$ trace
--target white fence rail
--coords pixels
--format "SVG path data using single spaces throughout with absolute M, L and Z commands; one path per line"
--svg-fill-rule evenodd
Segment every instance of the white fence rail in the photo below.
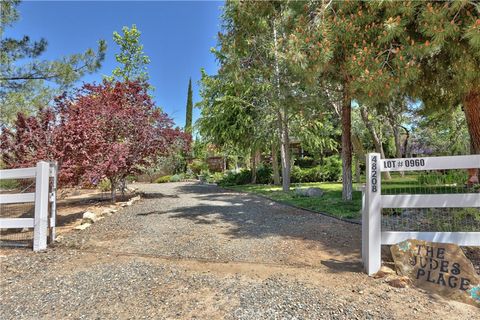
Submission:
M 381 245 L 392 245 L 408 239 L 416 239 L 436 242 L 453 243 L 466 246 L 480 246 L 480 232 L 421 232 L 381 231 L 381 214 L 382 208 L 449 208 L 480 207 L 480 193 L 401 195 L 381 195 L 381 172 L 390 171 L 409 171 L 480 168 L 480 155 L 441 157 L 409 158 L 393 159 L 381 159 L 378 153 L 367 154 L 367 178 L 363 201 L 362 216 L 362 259 L 367 273 L 371 275 L 377 272 L 381 266 Z
M 6 204 L 34 202 L 34 218 L 0 218 L 0 229 L 19 228 L 34 228 L 33 247 L 34 251 L 46 250 L 47 244 L 47 237 L 50 230 L 50 240 L 54 242 L 55 236 L 56 214 L 56 194 L 57 172 L 56 164 L 51 164 L 44 161 L 39 161 L 36 167 L 28 168 L 0 170 L 0 179 L 20 179 L 35 178 L 35 193 L 29 193 L 5 194 L 0 195 L 0 204 Z M 50 209 L 51 213 L 49 216 L 49 202 L 51 202 Z M 52 183 L 50 184 L 50 178 L 52 178 Z

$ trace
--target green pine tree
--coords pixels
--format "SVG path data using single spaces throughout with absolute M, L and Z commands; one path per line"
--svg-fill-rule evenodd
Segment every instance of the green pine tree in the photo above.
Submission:
M 193 110 L 192 91 L 192 87 L 191 78 L 189 79 L 188 92 L 187 98 L 186 113 L 186 117 L 185 132 L 191 134 L 192 134 L 192 114 Z
M 17 8 L 21 2 L 17 0 L 1 0 L 0 5 L 0 104 L 1 108 L 0 119 L 3 126 L 10 126 L 14 121 L 18 112 L 29 114 L 33 113 L 37 110 L 44 107 L 51 101 L 53 97 L 70 88 L 84 75 L 93 73 L 99 69 L 105 57 L 106 45 L 104 40 L 98 41 L 98 50 L 88 49 L 82 53 L 72 54 L 53 60 L 47 60 L 42 57 L 48 46 L 47 40 L 42 38 L 36 41 L 31 39 L 28 35 L 18 38 L 7 36 L 5 32 L 7 28 L 14 28 L 14 24 L 21 18 Z
M 115 60 L 122 66 L 117 66 L 112 72 L 112 76 L 105 77 L 109 80 L 117 79 L 121 81 L 143 81 L 148 82 L 149 78 L 147 66 L 150 62 L 149 57 L 143 52 L 143 46 L 140 41 L 141 32 L 137 28 L 134 23 L 130 29 L 125 25 L 122 29 L 123 35 L 115 31 L 113 34 L 113 38 L 115 42 L 120 48 L 120 53 L 115 55 Z

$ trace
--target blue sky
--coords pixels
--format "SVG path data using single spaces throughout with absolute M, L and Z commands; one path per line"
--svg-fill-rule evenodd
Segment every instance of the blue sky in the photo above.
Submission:
M 69 54 L 81 52 L 91 47 L 95 48 L 99 39 L 105 39 L 108 45 L 106 58 L 101 69 L 97 73 L 81 78 L 85 82 L 101 81 L 103 74 L 110 74 L 117 65 L 114 54 L 118 52 L 118 46 L 112 41 L 112 33 L 116 31 L 121 32 L 122 27 L 136 24 L 138 29 L 142 32 L 141 41 L 144 46 L 144 51 L 149 57 L 151 61 L 148 67 L 151 83 L 156 89 L 154 93 L 157 104 L 174 119 L 177 125 L 183 127 L 185 123 L 185 108 L 187 96 L 188 80 L 191 76 L 194 87 L 194 103 L 199 101 L 197 82 L 200 78 L 200 69 L 204 67 L 209 74 L 216 73 L 217 65 L 209 48 L 216 46 L 216 37 L 220 28 L 221 2 L 184 1 L 180 2 L 152 1 L 145 2 L 127 1 L 114 2 L 110 1 L 25 1 L 19 5 L 20 19 L 13 27 L 6 30 L 6 36 L 20 37 L 28 34 L 34 41 L 44 37 L 48 42 L 48 47 L 42 58 L 53 59 Z M 200 111 L 194 109 L 194 120 Z

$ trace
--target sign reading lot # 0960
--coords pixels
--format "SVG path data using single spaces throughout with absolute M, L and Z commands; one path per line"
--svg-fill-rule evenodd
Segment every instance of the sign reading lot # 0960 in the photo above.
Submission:
M 468 260 L 459 246 L 454 244 L 440 243 L 436 243 L 419 240 L 407 240 L 390 247 L 397 271 L 401 275 L 410 277 L 416 286 L 452 299 L 475 305 L 480 307 L 480 278 L 477 274 L 470 260 Z

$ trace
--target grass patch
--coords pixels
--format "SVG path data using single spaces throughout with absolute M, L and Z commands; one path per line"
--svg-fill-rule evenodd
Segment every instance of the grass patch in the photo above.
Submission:
M 292 184 L 293 189 L 297 187 L 303 188 L 314 187 L 321 188 L 324 192 L 323 197 L 303 197 L 296 195 L 294 191 L 287 192 L 283 192 L 280 187 L 269 185 L 248 185 L 230 186 L 229 189 L 245 192 L 250 192 L 262 195 L 276 201 L 285 203 L 319 212 L 327 213 L 336 217 L 347 219 L 358 220 L 361 218 L 361 191 L 353 191 L 353 200 L 348 202 L 342 201 L 342 183 L 335 183 L 323 182 L 321 183 L 312 183 Z
M 0 190 L 8 190 L 15 189 L 20 187 L 20 182 L 19 184 L 18 180 L 12 179 L 0 179 Z
M 283 192 L 280 187 L 269 185 L 240 185 L 227 187 L 233 190 L 256 193 L 277 201 L 289 204 L 319 212 L 326 213 L 336 217 L 359 221 L 361 218 L 361 191 L 353 191 L 353 201 L 344 202 L 342 199 L 342 184 L 335 182 L 323 182 L 319 183 L 306 183 L 292 184 L 291 192 Z M 392 180 L 382 180 L 382 194 L 436 194 L 465 192 L 465 188 L 461 182 L 457 185 L 442 184 L 430 185 L 420 184 L 418 181 L 418 175 L 410 174 L 403 177 L 392 175 Z M 325 194 L 321 197 L 304 197 L 296 195 L 294 189 L 297 188 L 307 188 L 309 187 L 316 187 L 321 188 Z

